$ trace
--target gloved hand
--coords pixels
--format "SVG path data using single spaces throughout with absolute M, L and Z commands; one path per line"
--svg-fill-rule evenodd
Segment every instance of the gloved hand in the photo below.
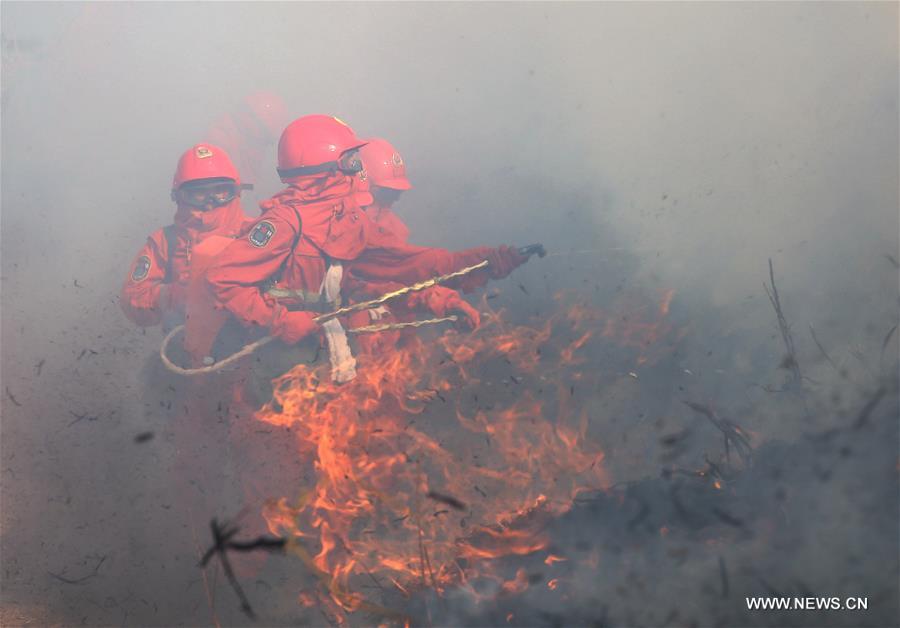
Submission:
M 277 313 L 271 328 L 272 335 L 280 339 L 287 344 L 294 344 L 318 330 L 320 326 L 313 320 L 315 317 L 312 313 L 304 311 L 290 311 L 283 309 Z
M 492 250 L 486 257 L 489 263 L 488 270 L 489 276 L 493 279 L 501 279 L 509 275 L 514 269 L 523 264 L 528 260 L 528 256 L 521 255 L 516 248 L 504 245 Z
M 473 331 L 480 326 L 480 315 L 478 311 L 466 301 L 462 299 L 458 292 L 452 291 L 452 293 L 445 303 L 445 311 L 458 313 L 461 317 L 459 323 Z
M 454 312 L 460 314 L 463 325 L 473 330 L 478 328 L 480 324 L 480 313 L 462 298 L 458 292 L 443 286 L 438 285 L 414 294 L 410 302 L 411 307 L 423 305 L 437 316 L 442 317 Z

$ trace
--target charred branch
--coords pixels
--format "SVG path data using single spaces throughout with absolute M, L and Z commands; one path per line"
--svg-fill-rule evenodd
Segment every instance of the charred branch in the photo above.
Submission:
M 22 404 L 18 402 L 7 386 L 6 388 L 5 386 L 5 391 L 7 396 L 14 405 L 20 408 Z
M 106 556 L 101 556 L 91 573 L 88 574 L 79 578 L 73 579 L 67 578 L 61 575 L 48 571 L 47 573 L 54 578 L 66 584 L 80 584 L 98 575 L 98 572 L 100 567 L 106 559 Z
M 785 317 L 775 281 L 772 261 L 769 257 L 770 285 L 763 283 L 765 291 L 775 311 L 779 328 L 786 351 L 785 358 L 780 365 L 792 372 L 792 383 L 796 390 L 802 391 L 802 376 L 797 358 L 793 337 L 790 330 L 790 326 Z
M 238 597 L 241 604 L 241 609 L 250 619 L 255 619 L 255 614 L 241 586 L 234 574 L 227 556 L 228 550 L 246 552 L 260 550 L 272 552 L 282 552 L 287 542 L 286 539 L 266 536 L 261 536 L 251 541 L 236 541 L 231 539 L 238 533 L 239 528 L 227 522 L 221 525 L 214 518 L 210 523 L 214 544 L 206 552 L 202 558 L 199 565 L 204 568 L 214 555 L 217 555 L 229 582 Z
M 730 452 L 731 445 L 733 446 L 743 461 L 747 462 L 751 460 L 752 454 L 752 448 L 748 440 L 744 435 L 740 427 L 727 419 L 720 417 L 707 405 L 684 400 L 684 404 L 696 412 L 707 418 L 714 426 L 722 432 L 726 449 L 726 455 Z
M 812 339 L 823 356 L 826 360 L 836 371 L 839 370 L 836 364 L 831 358 L 818 339 L 816 335 L 814 327 L 810 323 L 809 326 Z
M 95 421 L 99 419 L 99 416 L 90 416 L 86 413 L 80 414 L 70 411 L 70 414 L 76 419 L 67 424 L 67 428 L 83 420 L 91 421 Z
M 464 511 L 467 509 L 467 505 L 463 502 L 455 497 L 439 493 L 435 491 L 429 491 L 426 496 L 431 499 L 447 505 L 459 511 Z

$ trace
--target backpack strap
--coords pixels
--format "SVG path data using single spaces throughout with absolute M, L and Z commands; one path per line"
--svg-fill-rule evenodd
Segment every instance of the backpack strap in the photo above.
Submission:
M 174 275 L 173 264 L 175 250 L 177 246 L 176 227 L 173 223 L 163 228 L 163 232 L 167 245 L 167 250 L 165 274 L 163 281 L 163 283 L 171 283 Z
M 285 259 L 274 274 L 262 283 L 261 291 L 266 292 L 274 286 L 281 278 L 285 269 L 298 245 L 302 236 L 302 219 L 298 210 L 291 204 L 291 208 L 294 212 L 297 219 L 298 228 L 293 241 L 289 255 Z M 265 215 L 263 214 L 260 219 Z

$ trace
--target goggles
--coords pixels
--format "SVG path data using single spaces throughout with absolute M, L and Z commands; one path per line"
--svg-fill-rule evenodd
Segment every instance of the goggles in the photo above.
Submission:
M 200 209 L 205 209 L 211 207 L 216 208 L 228 204 L 238 196 L 240 188 L 232 181 L 221 181 L 217 182 L 187 182 L 175 192 L 176 200 L 183 204 Z

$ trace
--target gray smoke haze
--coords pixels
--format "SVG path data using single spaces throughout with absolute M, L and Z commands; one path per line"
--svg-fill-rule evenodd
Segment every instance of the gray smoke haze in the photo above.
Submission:
M 845 470 L 833 497 L 800 462 L 796 483 L 818 487 L 795 528 L 855 549 L 823 556 L 818 547 L 779 536 L 782 547 L 800 547 L 789 568 L 766 558 L 767 582 L 805 580 L 817 595 L 831 595 L 841 582 L 816 575 L 846 569 L 867 586 L 890 589 L 868 616 L 759 618 L 759 623 L 897 625 L 897 522 L 896 377 L 898 293 L 900 159 L 898 155 L 898 6 L 894 3 L 119 3 L 2 3 L 2 282 L 2 480 L 0 625 L 196 625 L 211 621 L 194 554 L 209 539 L 187 540 L 187 525 L 171 508 L 171 447 L 162 424 L 149 424 L 140 370 L 159 344 L 160 330 L 134 328 L 119 311 L 118 289 L 147 234 L 171 221 L 170 185 L 176 160 L 214 120 L 257 89 L 278 91 L 293 116 L 328 112 L 345 120 L 362 136 L 385 136 L 403 153 L 414 187 L 397 205 L 416 243 L 456 249 L 485 244 L 543 242 L 552 256 L 533 261 L 490 289 L 513 311 L 549 310 L 553 293 L 568 288 L 603 306 L 623 287 L 653 296 L 673 288 L 672 320 L 688 331 L 657 390 L 611 387 L 598 402 L 623 421 L 596 418 L 591 432 L 604 440 L 614 481 L 658 481 L 664 458 L 658 433 L 708 425 L 680 402 L 685 399 L 708 401 L 753 434 L 765 462 L 784 446 L 800 461 L 841 460 Z M 686 606 L 675 619 L 641 610 L 643 603 L 615 601 L 627 571 L 578 575 L 604 581 L 590 595 L 580 588 L 569 608 L 539 597 L 518 607 L 552 610 L 567 624 L 587 624 L 599 589 L 612 625 L 748 623 L 738 606 L 749 592 L 735 575 L 730 611 L 694 598 L 685 583 L 707 563 L 675 567 L 663 556 L 639 555 L 659 610 L 681 599 Z M 297 605 L 291 572 L 302 568 L 284 558 L 279 577 L 248 588 L 267 624 L 323 623 Z M 772 393 L 785 382 L 784 347 L 765 291 L 771 257 L 809 397 Z M 806 448 L 807 436 L 848 426 L 879 386 L 887 387 L 873 432 L 848 436 L 850 458 Z M 506 609 L 472 609 L 462 603 L 442 616 L 447 623 L 488 624 L 505 619 Z M 721 440 L 713 430 L 684 452 L 677 465 L 697 469 Z M 279 190 L 272 154 L 244 209 Z M 217 608 L 224 624 L 245 622 L 222 581 Z M 598 525 L 581 511 L 559 524 L 561 532 Z M 734 549 L 736 560 L 766 551 L 764 536 Z M 855 496 L 882 513 L 872 533 Z M 553 618 L 524 614 L 523 625 L 554 624 Z M 882 465 L 871 484 L 853 482 L 877 463 Z M 134 435 L 155 430 L 156 440 L 136 446 Z M 812 342 L 811 325 L 832 362 Z

